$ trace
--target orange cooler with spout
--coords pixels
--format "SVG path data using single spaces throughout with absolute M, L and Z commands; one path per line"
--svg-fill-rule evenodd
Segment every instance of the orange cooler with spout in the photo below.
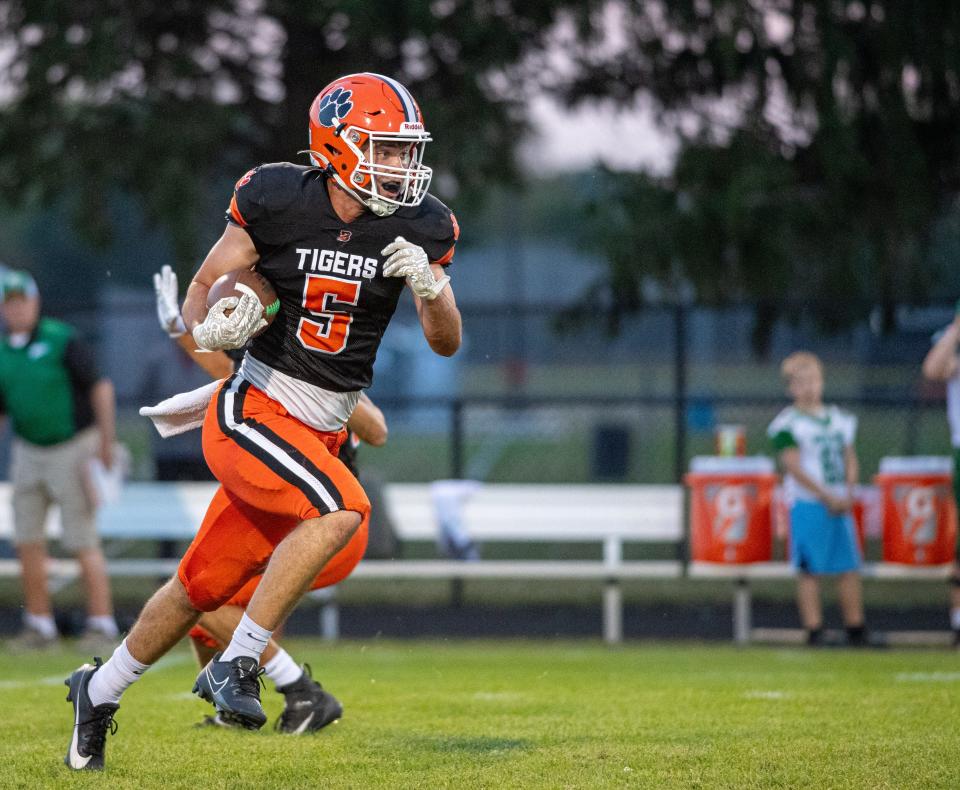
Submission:
M 914 457 L 890 457 L 882 459 L 875 480 L 882 496 L 883 558 L 885 562 L 913 565 L 943 565 L 954 561 L 957 531 L 957 510 L 952 487 L 952 458 L 936 456 L 918 456 Z
M 773 522 L 772 503 L 774 491 L 778 481 L 773 461 L 764 456 L 725 457 L 700 456 L 692 459 L 689 473 L 684 477 L 690 493 L 690 518 L 691 556 L 694 561 L 733 564 L 771 561 L 773 554 Z

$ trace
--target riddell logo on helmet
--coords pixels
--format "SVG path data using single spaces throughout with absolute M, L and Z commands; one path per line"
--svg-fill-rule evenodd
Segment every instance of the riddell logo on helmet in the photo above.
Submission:
M 399 129 L 403 132 L 420 132 L 424 131 L 424 124 L 417 122 L 404 122 Z

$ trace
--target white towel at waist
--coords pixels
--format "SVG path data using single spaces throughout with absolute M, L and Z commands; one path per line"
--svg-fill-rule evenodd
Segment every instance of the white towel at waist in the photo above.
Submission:
M 160 435 L 165 438 L 183 433 L 202 426 L 207 407 L 223 380 L 218 380 L 192 391 L 178 394 L 162 401 L 156 405 L 139 408 L 139 414 L 150 418 Z

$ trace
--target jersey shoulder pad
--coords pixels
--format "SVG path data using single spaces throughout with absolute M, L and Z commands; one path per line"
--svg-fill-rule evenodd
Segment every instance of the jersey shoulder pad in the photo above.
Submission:
M 398 219 L 403 220 L 405 226 L 404 231 L 405 238 L 423 247 L 432 263 L 447 264 L 452 260 L 456 243 L 459 237 L 459 226 L 453 212 L 440 200 L 428 194 L 420 205 L 416 209 L 398 212 Z
M 768 437 L 772 437 L 784 431 L 792 431 L 795 415 L 792 407 L 788 406 L 779 412 L 777 416 L 772 421 L 768 427 L 767 432 Z
M 832 420 L 848 421 L 855 418 L 853 414 L 837 405 L 831 404 L 826 407 L 828 414 Z
M 835 405 L 830 407 L 831 421 L 836 423 L 842 432 L 849 437 L 856 433 L 858 418 L 853 413 Z
M 227 216 L 227 220 L 242 227 L 253 227 L 282 219 L 285 213 L 299 204 L 304 182 L 304 176 L 311 169 L 285 162 L 264 164 L 250 170 L 236 183 Z

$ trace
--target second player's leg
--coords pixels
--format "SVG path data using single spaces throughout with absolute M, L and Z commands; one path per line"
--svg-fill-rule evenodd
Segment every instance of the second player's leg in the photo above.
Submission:
M 191 636 L 190 642 L 192 651 L 200 667 L 204 666 L 211 660 L 212 660 L 220 648 L 216 646 L 212 646 L 205 642 Z
M 361 514 L 351 511 L 338 511 L 302 523 L 281 541 L 275 550 L 261 581 L 247 609 L 247 616 L 263 628 L 272 631 L 283 623 L 303 595 L 307 592 L 318 573 L 337 552 L 345 546 L 360 525 Z

